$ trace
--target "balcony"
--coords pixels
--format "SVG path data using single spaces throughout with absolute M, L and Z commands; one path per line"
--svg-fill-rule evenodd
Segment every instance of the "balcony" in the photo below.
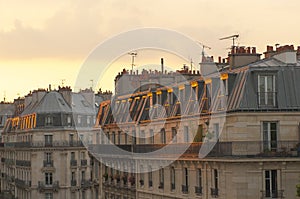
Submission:
M 31 167 L 31 162 L 30 161 L 22 160 L 16 160 L 16 165 L 18 166 L 27 167 Z
M 266 190 L 268 191 L 263 190 L 261 191 L 262 193 L 262 199 L 272 198 L 273 199 L 282 199 L 284 198 L 283 194 L 284 190 Z
M 54 141 L 50 142 L 38 141 L 36 141 L 31 142 L 12 142 L 4 143 L 4 147 L 9 148 L 35 148 L 52 147 L 56 147 L 54 148 L 61 147 L 84 147 L 84 143 L 83 145 L 82 141 L 71 141 L 73 142 L 67 141 Z
M 56 181 L 51 184 L 46 184 L 43 182 L 39 181 L 38 184 L 38 189 L 41 193 L 42 192 L 49 190 L 56 192 L 59 190 L 59 181 Z
M 202 187 L 196 186 L 195 187 L 195 194 L 198 195 L 202 195 Z
M 207 157 L 225 157 L 223 156 L 232 157 L 296 157 L 300 157 L 300 148 L 297 141 L 245 141 L 223 142 L 209 141 L 205 143 L 200 142 L 190 143 L 180 143 L 168 144 L 168 150 L 162 150 L 156 154 L 159 157 L 168 157 L 173 156 L 177 157 L 185 150 L 184 154 L 181 155 L 181 157 L 198 157 L 200 149 L 205 149 L 202 151 L 208 151 Z M 94 150 L 98 153 L 109 156 L 113 155 L 130 155 L 132 152 L 137 153 L 148 153 L 156 151 L 166 146 L 166 144 L 152 144 L 128 145 L 105 145 L 97 145 L 89 146 L 89 149 Z
M 71 180 L 71 186 L 76 186 L 77 185 L 77 181 L 75 180 Z
M 187 194 L 188 194 L 189 190 L 188 191 L 188 186 L 186 185 L 182 185 L 182 193 Z
M 43 166 L 46 167 L 53 167 L 53 160 L 44 160 L 43 162 Z
M 158 188 L 160 189 L 164 189 L 164 183 L 162 182 L 160 182 Z
M 86 189 L 87 189 L 92 186 L 92 181 L 90 180 L 82 180 L 81 183 L 81 188 Z
M 81 166 L 87 166 L 87 160 L 86 159 L 82 159 L 81 162 Z
M 217 198 L 219 194 L 218 193 L 218 188 L 211 188 L 211 195 L 213 198 Z
M 77 160 L 71 160 L 70 163 L 71 167 L 77 167 Z
M 25 189 L 29 189 L 31 186 L 31 181 L 26 181 L 18 179 L 15 179 L 15 185 L 20 188 Z

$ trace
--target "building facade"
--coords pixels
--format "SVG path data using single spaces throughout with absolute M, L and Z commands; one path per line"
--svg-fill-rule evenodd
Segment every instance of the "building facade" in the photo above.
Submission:
M 125 199 L 130 198 L 207 198 L 297 198 L 297 193 L 300 180 L 300 124 L 300 90 L 299 86 L 300 64 L 299 60 L 300 48 L 296 52 L 293 46 L 283 46 L 274 50 L 269 46 L 263 60 L 254 48 L 234 47 L 230 53 L 226 63 L 201 63 L 201 70 L 214 65 L 218 69 L 202 71 L 203 76 L 191 79 L 184 83 L 178 82 L 165 86 L 150 87 L 130 94 L 118 95 L 111 101 L 106 101 L 100 104 L 96 125 L 94 130 L 95 142 L 90 146 L 100 161 L 99 183 L 100 198 Z M 160 150 L 154 157 L 146 154 Z M 162 151 L 167 145 L 169 150 Z M 114 146 L 118 146 L 119 152 Z M 136 156 L 130 156 L 133 152 Z
M 96 113 L 95 110 L 95 96 L 92 90 L 87 89 L 75 94 L 69 87 L 61 87 L 57 90 L 52 91 L 41 89 L 34 91 L 26 96 L 18 106 L 21 107 L 11 118 L 7 120 L 3 130 L 2 137 L 3 141 L 0 148 L 1 156 L 0 170 L 1 170 L 1 198 L 7 198 L 30 199 L 34 198 L 57 199 L 63 198 L 70 199 L 98 198 L 98 181 L 94 178 L 99 176 L 93 165 L 93 158 L 90 157 L 84 145 L 89 140 L 82 140 L 83 134 L 94 126 Z M 96 97 L 102 99 L 100 95 Z

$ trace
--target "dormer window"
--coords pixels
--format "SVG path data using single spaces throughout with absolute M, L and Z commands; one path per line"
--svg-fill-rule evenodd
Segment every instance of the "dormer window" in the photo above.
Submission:
M 45 126 L 52 126 L 53 124 L 53 117 L 51 116 L 46 116 L 45 119 Z
M 78 114 L 77 120 L 78 124 L 81 124 L 81 117 L 83 116 L 79 115 Z
M 265 75 L 259 75 L 258 78 L 258 103 L 260 107 L 272 107 L 276 106 L 276 94 L 275 79 L 275 75 L 271 74 L 267 74 Z

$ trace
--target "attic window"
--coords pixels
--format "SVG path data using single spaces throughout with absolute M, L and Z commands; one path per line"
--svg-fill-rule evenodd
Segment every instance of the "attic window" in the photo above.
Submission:
M 53 117 L 51 116 L 46 116 L 45 119 L 45 126 L 49 126 L 53 125 Z

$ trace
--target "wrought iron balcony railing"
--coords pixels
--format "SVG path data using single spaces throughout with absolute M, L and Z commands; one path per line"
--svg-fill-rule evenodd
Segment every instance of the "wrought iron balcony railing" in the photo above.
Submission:
M 59 181 L 55 181 L 51 184 L 46 184 L 45 182 L 39 181 L 38 182 L 38 190 L 41 192 L 43 192 L 47 190 L 51 190 L 55 192 L 57 192 L 59 189 Z
M 30 167 L 31 166 L 31 162 L 26 160 L 16 160 L 16 164 L 17 166 Z
M 283 199 L 284 197 L 284 190 L 264 190 L 260 191 L 262 192 L 262 199 L 272 198 L 273 199 Z
M 70 163 L 71 167 L 76 167 L 77 165 L 77 160 L 70 160 Z
M 75 180 L 71 180 L 71 186 L 76 186 L 77 185 L 77 181 Z
M 92 151 L 101 154 L 111 156 L 112 154 L 117 155 L 129 155 L 132 153 L 147 153 L 156 151 L 163 148 L 167 145 L 167 150 L 164 149 L 159 151 L 156 155 L 160 157 L 167 157 L 171 156 L 178 157 L 178 154 L 182 156 L 194 157 L 198 157 L 201 148 L 208 152 L 208 154 L 203 154 L 209 157 L 225 157 L 225 156 L 252 157 L 300 157 L 300 146 L 298 141 L 245 141 L 223 142 L 216 141 L 212 140 L 208 140 L 207 142 L 181 143 L 157 144 L 149 144 L 127 145 L 107 145 L 103 144 L 99 145 L 90 145 L 89 148 Z M 182 155 L 182 153 L 185 149 L 185 151 Z
M 87 166 L 87 160 L 86 159 L 82 159 L 81 162 L 81 166 Z
M 219 192 L 218 188 L 211 188 L 211 196 L 215 198 L 217 198 L 219 194 Z
M 182 193 L 187 194 L 189 190 L 188 191 L 188 186 L 186 185 L 182 185 Z
M 20 188 L 27 189 L 31 187 L 31 181 L 27 181 L 18 179 L 16 177 L 15 181 L 15 185 Z
M 43 162 L 43 166 L 46 167 L 53 167 L 53 160 L 44 160 Z
M 83 145 L 82 141 L 54 141 L 50 142 L 38 141 L 34 141 L 30 142 L 8 142 L 4 143 L 4 147 L 11 148 L 35 148 L 52 147 L 84 147 L 84 143 Z
M 92 186 L 92 181 L 90 180 L 82 180 L 81 183 L 81 187 L 85 189 L 86 189 Z
M 195 191 L 196 195 L 202 195 L 202 187 L 196 186 L 195 187 Z

